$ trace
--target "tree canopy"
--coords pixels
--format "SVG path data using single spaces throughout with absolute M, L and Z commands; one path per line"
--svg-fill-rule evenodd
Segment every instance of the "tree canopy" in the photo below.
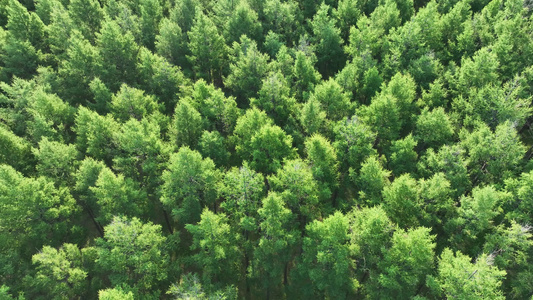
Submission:
M 109 0 L 0 0 L 0 299 L 533 299 L 533 2 L 529 0 Z

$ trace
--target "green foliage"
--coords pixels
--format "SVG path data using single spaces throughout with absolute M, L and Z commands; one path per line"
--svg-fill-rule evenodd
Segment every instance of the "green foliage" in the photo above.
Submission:
M 315 288 L 322 295 L 329 298 L 344 299 L 353 293 L 358 284 L 357 280 L 353 279 L 351 275 L 355 266 L 352 256 L 357 248 L 350 244 L 349 231 L 349 223 L 347 218 L 338 212 L 323 220 L 323 222 L 315 221 L 309 224 L 306 228 L 308 237 L 304 238 L 303 255 L 303 263 L 307 270 L 309 278 L 313 283 Z
M 199 153 L 187 147 L 181 147 L 178 152 L 171 155 L 168 166 L 168 169 L 163 172 L 162 178 L 163 180 L 161 201 L 168 210 L 172 212 L 172 216 L 182 225 L 199 222 L 203 207 L 208 207 L 213 205 L 216 197 L 216 185 L 219 175 L 212 160 L 208 158 L 203 159 Z
M 434 237 L 429 234 L 430 229 L 425 227 L 418 227 L 405 231 L 401 229 L 395 232 L 392 238 L 392 247 L 386 252 L 382 261 L 378 263 L 381 273 L 377 279 L 379 286 L 374 295 L 379 298 L 383 297 L 388 298 L 392 297 L 409 298 L 417 294 L 420 285 L 425 283 L 426 276 L 432 268 L 434 263 L 434 253 L 435 243 L 433 243 Z
M 257 94 L 261 86 L 261 83 L 267 72 L 267 63 L 268 55 L 260 53 L 258 49 L 255 41 L 251 40 L 245 36 L 242 36 L 239 43 L 234 42 L 231 52 L 230 61 L 232 61 L 229 67 L 230 71 L 229 75 L 225 78 L 224 82 L 225 86 L 233 91 L 239 102 L 239 106 L 246 107 L 248 104 L 249 98 L 257 96 Z
M 441 106 L 430 111 L 428 109 L 424 109 L 419 116 L 416 122 L 415 138 L 426 147 L 430 147 L 435 149 L 442 145 L 450 142 L 454 134 L 454 130 L 449 117 L 447 115 Z
M 368 205 L 376 205 L 380 203 L 382 198 L 382 191 L 389 183 L 389 179 L 391 172 L 384 169 L 379 160 L 374 156 L 370 156 L 362 163 L 359 175 L 350 174 L 357 186 L 360 201 Z
M 188 34 L 189 40 L 188 47 L 191 52 L 191 56 L 186 56 L 192 65 L 197 79 L 202 78 L 211 83 L 221 84 L 221 74 L 222 68 L 225 64 L 224 60 L 226 56 L 226 48 L 224 38 L 219 33 L 216 27 L 211 19 L 199 10 L 196 10 L 195 18 L 192 26 Z
M 416 180 L 412 178 L 409 174 L 403 174 L 395 179 L 390 185 L 385 187 L 383 191 L 383 207 L 393 222 L 397 224 L 402 228 L 412 228 L 418 226 L 420 223 L 422 205 L 418 196 L 418 188 Z
M 37 273 L 32 283 L 39 292 L 55 299 L 67 299 L 81 296 L 87 292 L 87 273 L 84 269 L 84 261 L 82 251 L 76 245 L 65 243 L 58 250 L 48 246 L 44 246 L 42 250 L 33 256 L 32 261 L 36 265 Z
M 500 271 L 497 267 L 493 266 L 493 258 L 485 254 L 477 258 L 473 264 L 471 258 L 458 251 L 454 255 L 453 251 L 449 249 L 445 249 L 440 258 L 439 263 L 439 273 L 438 280 L 443 291 L 446 297 L 473 298 L 479 298 L 504 299 L 500 288 L 502 279 L 505 275 L 505 271 Z
M 243 229 L 251 231 L 256 229 L 257 221 L 257 210 L 259 209 L 261 200 L 265 195 L 265 186 L 264 179 L 262 175 L 250 169 L 246 163 L 242 167 L 230 169 L 223 177 L 218 189 L 218 193 L 226 200 L 220 206 L 229 217 L 230 224 L 242 226 Z
M 411 134 L 403 139 L 399 140 L 393 142 L 390 149 L 391 153 L 390 158 L 390 166 L 392 171 L 395 176 L 399 176 L 405 173 L 414 173 L 418 156 L 415 150 L 417 143 Z
M 158 106 L 153 96 L 145 95 L 143 91 L 138 89 L 132 88 L 124 84 L 123 84 L 120 89 L 112 98 L 110 105 L 110 109 L 113 115 L 118 121 L 125 122 L 132 118 L 140 121 L 143 118 L 157 111 L 158 110 Z
M 78 153 L 74 145 L 66 145 L 58 142 L 50 141 L 46 138 L 43 138 L 39 143 L 39 148 L 34 151 L 34 155 L 37 160 L 37 171 L 39 175 L 48 177 L 54 180 L 59 184 L 64 184 L 68 185 L 71 184 L 70 177 L 76 167 L 76 161 Z
M 251 138 L 250 146 L 252 151 L 252 159 L 250 165 L 253 168 L 257 171 L 267 174 L 273 173 L 280 168 L 284 159 L 289 159 L 294 158 L 296 153 L 294 148 L 292 148 L 292 137 L 284 132 L 280 127 L 267 124 L 259 129 Z
M 105 234 L 103 238 L 97 239 L 97 247 L 98 257 L 95 262 L 97 266 L 109 279 L 114 286 L 123 285 L 137 297 L 159 297 L 160 291 L 157 286 L 167 277 L 166 269 L 169 258 L 167 253 L 162 250 L 166 239 L 161 232 L 161 226 L 142 222 L 138 218 L 114 217 L 111 223 L 105 227 Z M 120 291 L 109 291 L 105 293 L 100 291 L 100 296 L 113 297 L 120 295 Z M 129 293 L 125 293 L 127 298 Z
M 197 250 L 197 252 L 192 258 L 195 265 L 202 269 L 202 276 L 205 284 L 212 284 L 219 287 L 222 283 L 231 282 L 232 278 L 239 275 L 240 261 L 240 254 L 238 249 L 235 245 L 235 241 L 239 239 L 239 235 L 232 233 L 225 214 L 216 214 L 205 208 L 202 213 L 199 221 L 197 225 L 187 224 L 186 229 L 192 234 L 193 238 L 192 250 Z
M 5 243 L 2 250 L 12 249 L 26 256 L 31 256 L 35 248 L 40 248 L 45 244 L 56 246 L 58 242 L 71 234 L 71 230 L 76 229 L 71 227 L 70 218 L 75 216 L 79 209 L 66 187 L 56 188 L 52 182 L 44 177 L 34 178 L 25 177 L 8 165 L 0 165 L 0 224 L 2 239 Z
M 328 203 L 330 199 L 335 199 L 335 195 L 333 195 L 337 188 L 339 183 L 338 182 L 339 177 L 337 156 L 335 150 L 327 139 L 319 135 L 314 135 L 305 140 L 305 145 L 308 163 L 311 165 L 311 170 L 314 177 L 318 184 L 318 191 L 320 200 L 325 207 L 329 207 Z M 334 207 L 336 202 L 332 202 Z
M 195 148 L 203 129 L 204 123 L 201 114 L 187 101 L 182 101 L 177 104 L 174 115 L 173 125 L 171 128 L 172 141 L 173 140 L 177 149 L 182 146 L 187 146 Z
M 518 0 L 337 0 L 104 0 L 0 0 L 0 299 L 168 299 L 531 299 L 533 277 L 531 224 L 533 219 L 533 129 L 532 120 L 533 68 L 532 1 Z
M 122 83 L 132 85 L 136 80 L 136 67 L 135 63 L 137 58 L 138 46 L 132 33 L 128 31 L 124 32 L 116 21 L 111 21 L 107 20 L 102 26 L 100 33 L 97 34 L 97 44 L 100 50 L 99 52 L 102 62 L 102 72 L 100 78 L 109 86 L 112 91 L 117 91 Z
M 340 36 L 340 30 L 335 25 L 335 21 L 328 14 L 330 7 L 323 2 L 312 20 L 311 25 L 314 34 L 313 39 L 315 44 L 315 52 L 316 50 L 318 68 L 325 78 L 329 77 L 342 68 L 346 60 L 344 56 L 344 52 L 342 46 L 343 41 Z
M 261 230 L 261 237 L 254 253 L 254 258 L 258 267 L 258 272 L 263 282 L 264 287 L 267 291 L 267 296 L 270 290 L 282 287 L 282 275 L 290 261 L 292 257 L 293 248 L 298 238 L 298 231 L 290 227 L 292 211 L 286 207 L 282 197 L 275 193 L 270 193 L 263 201 L 262 207 L 257 211 L 261 220 L 259 226 Z
M 319 209 L 319 195 L 318 184 L 313 175 L 311 167 L 297 159 L 285 161 L 283 168 L 278 170 L 274 176 L 267 177 L 272 190 L 277 192 L 287 206 L 298 219 L 299 226 L 302 230 L 306 224 L 312 220 L 318 217 Z

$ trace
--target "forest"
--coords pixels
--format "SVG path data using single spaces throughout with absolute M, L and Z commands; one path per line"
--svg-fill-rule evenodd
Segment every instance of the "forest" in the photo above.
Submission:
M 0 0 L 0 299 L 91 299 L 114 300 L 153 299 L 428 299 L 533 299 L 533 0 Z

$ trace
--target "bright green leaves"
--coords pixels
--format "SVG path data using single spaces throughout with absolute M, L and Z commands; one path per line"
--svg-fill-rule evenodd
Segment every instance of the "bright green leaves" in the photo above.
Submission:
M 454 255 L 452 250 L 445 249 L 439 261 L 439 275 L 438 280 L 443 291 L 446 297 L 454 297 L 466 299 L 506 299 L 500 291 L 501 281 L 505 275 L 505 271 L 500 271 L 497 267 L 493 266 L 493 259 L 491 256 L 484 254 L 477 258 L 474 264 L 471 262 L 471 258 L 463 254 L 459 251 Z
M 35 248 L 40 248 L 45 244 L 55 245 L 66 236 L 68 237 L 75 228 L 71 227 L 70 218 L 74 217 L 79 209 L 66 188 L 56 188 L 53 183 L 44 177 L 40 177 L 36 179 L 24 177 L 10 166 L 2 165 L 0 169 L 0 232 L 9 247 L 26 255 L 33 253 Z
M 110 109 L 116 119 L 122 122 L 125 122 L 132 118 L 140 121 L 141 119 L 158 111 L 159 107 L 153 96 L 145 95 L 143 91 L 123 84 L 120 89 L 112 98 L 110 105 Z
M 238 225 L 249 231 L 254 231 L 258 221 L 257 218 L 257 210 L 259 209 L 261 200 L 265 195 L 265 186 L 264 179 L 262 175 L 250 169 L 246 163 L 241 168 L 233 168 L 224 175 L 219 187 L 218 192 L 225 200 L 220 206 L 229 217 L 230 223 L 234 226 Z
M 327 139 L 319 135 L 314 135 L 305 141 L 305 144 L 307 156 L 307 160 L 310 165 L 313 176 L 318 183 L 319 195 L 321 202 L 328 207 L 326 203 L 333 199 L 332 207 L 336 206 L 334 194 L 338 188 L 339 182 L 338 164 L 336 152 Z
M 342 68 L 346 60 L 342 46 L 343 42 L 340 36 L 340 30 L 335 25 L 335 20 L 327 14 L 330 10 L 330 7 L 324 3 L 321 4 L 311 23 L 312 30 L 314 35 L 313 39 L 315 44 L 315 49 L 317 56 L 317 60 L 318 67 L 322 75 L 327 78 L 335 74 L 338 70 Z
M 224 214 L 216 214 L 206 209 L 204 209 L 197 225 L 188 224 L 186 227 L 193 237 L 193 244 L 190 249 L 197 251 L 192 258 L 195 265 L 203 270 L 203 278 L 205 283 L 212 284 L 217 287 L 221 287 L 223 283 L 233 282 L 234 278 L 239 276 L 240 261 L 241 261 L 240 253 L 235 243 L 239 236 L 233 233 Z
M 160 283 L 166 279 L 167 274 L 166 269 L 169 259 L 168 254 L 162 250 L 166 240 L 161 231 L 161 226 L 150 223 L 143 223 L 138 218 L 115 217 L 111 223 L 105 227 L 105 233 L 104 238 L 97 239 L 97 249 L 98 257 L 96 260 L 96 265 L 109 279 L 114 286 L 122 285 L 139 297 L 146 296 L 158 297 L 161 291 L 158 288 Z
M 76 245 L 65 243 L 61 248 L 57 249 L 48 246 L 44 246 L 42 250 L 33 256 L 32 260 L 34 265 L 36 265 L 37 273 L 33 279 L 32 284 L 36 290 L 56 299 L 69 299 L 82 296 L 87 293 L 88 282 L 87 278 L 88 274 L 84 267 L 84 261 L 82 252 Z
M 433 268 L 435 243 L 433 241 L 435 236 L 430 235 L 430 228 L 420 227 L 406 231 L 401 229 L 395 232 L 392 238 L 392 246 L 384 255 L 384 259 L 378 263 L 381 273 L 378 279 L 380 289 L 375 290 L 374 297 L 383 298 L 393 298 L 397 297 L 403 299 L 412 297 L 416 295 L 420 286 L 425 283 L 426 277 Z
M 258 211 L 261 222 L 259 226 L 261 230 L 261 236 L 259 243 L 254 252 L 255 263 L 258 267 L 258 272 L 264 283 L 264 287 L 267 291 L 267 295 L 273 289 L 279 289 L 282 285 L 282 275 L 286 270 L 293 255 L 294 247 L 298 238 L 299 233 L 290 226 L 292 215 L 291 210 L 286 207 L 284 202 L 278 194 L 274 193 L 270 193 L 263 201 L 263 205 Z
M 251 167 L 260 172 L 267 174 L 273 173 L 280 168 L 284 159 L 290 159 L 296 157 L 296 152 L 294 148 L 292 148 L 292 137 L 288 135 L 278 126 L 265 125 L 252 137 L 250 145 L 252 150 L 252 161 L 249 163 Z
M 326 219 L 323 222 L 315 221 L 307 226 L 306 229 L 308 235 L 304 240 L 304 244 L 303 263 L 307 269 L 308 275 L 317 290 L 324 296 L 329 298 L 342 299 L 350 296 L 358 285 L 358 281 L 353 278 L 352 273 L 355 266 L 352 256 L 356 249 L 350 244 L 348 219 L 342 214 L 337 212 Z
M 120 27 L 118 23 L 114 21 L 106 21 L 102 26 L 101 32 L 97 35 L 97 43 L 102 61 L 103 72 L 101 78 L 113 91 L 118 90 L 121 84 L 124 83 L 132 85 L 136 80 L 136 63 L 138 46 L 135 42 L 134 37 L 130 32 L 124 32 Z
M 256 42 L 251 40 L 245 36 L 240 38 L 240 43 L 234 43 L 232 50 L 231 57 L 230 72 L 224 81 L 225 86 L 233 91 L 238 101 L 240 107 L 247 107 L 248 105 L 249 98 L 256 97 L 261 85 L 261 83 L 267 72 L 267 63 L 268 55 L 261 53 L 257 48 Z
M 170 158 L 168 169 L 163 172 L 162 178 L 163 180 L 161 201 L 166 208 L 171 211 L 174 218 L 180 225 L 199 222 L 203 207 L 212 207 L 216 198 L 216 185 L 219 175 L 212 160 L 208 158 L 204 159 L 198 152 L 192 150 L 187 147 L 181 147 L 178 152 L 173 154 Z
M 49 141 L 46 137 L 39 142 L 39 148 L 33 151 L 38 162 L 37 165 L 37 170 L 41 176 L 46 176 L 56 181 L 58 184 L 67 185 L 71 184 L 70 178 L 76 167 L 77 161 L 78 153 L 74 145 L 67 145 L 57 142 Z
M 191 29 L 188 33 L 189 41 L 188 45 L 191 55 L 187 57 L 192 65 L 197 79 L 202 78 L 211 83 L 221 85 L 222 73 L 222 68 L 225 64 L 224 60 L 226 56 L 226 48 L 224 38 L 219 33 L 212 20 L 200 10 L 196 10 L 195 18 Z

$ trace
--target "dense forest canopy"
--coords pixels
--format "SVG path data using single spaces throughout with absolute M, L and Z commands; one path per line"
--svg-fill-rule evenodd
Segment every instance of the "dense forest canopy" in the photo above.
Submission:
M 533 1 L 523 0 L 79 0 L 0 0 L 0 299 L 533 299 L 533 129 L 532 125 L 533 61 Z

